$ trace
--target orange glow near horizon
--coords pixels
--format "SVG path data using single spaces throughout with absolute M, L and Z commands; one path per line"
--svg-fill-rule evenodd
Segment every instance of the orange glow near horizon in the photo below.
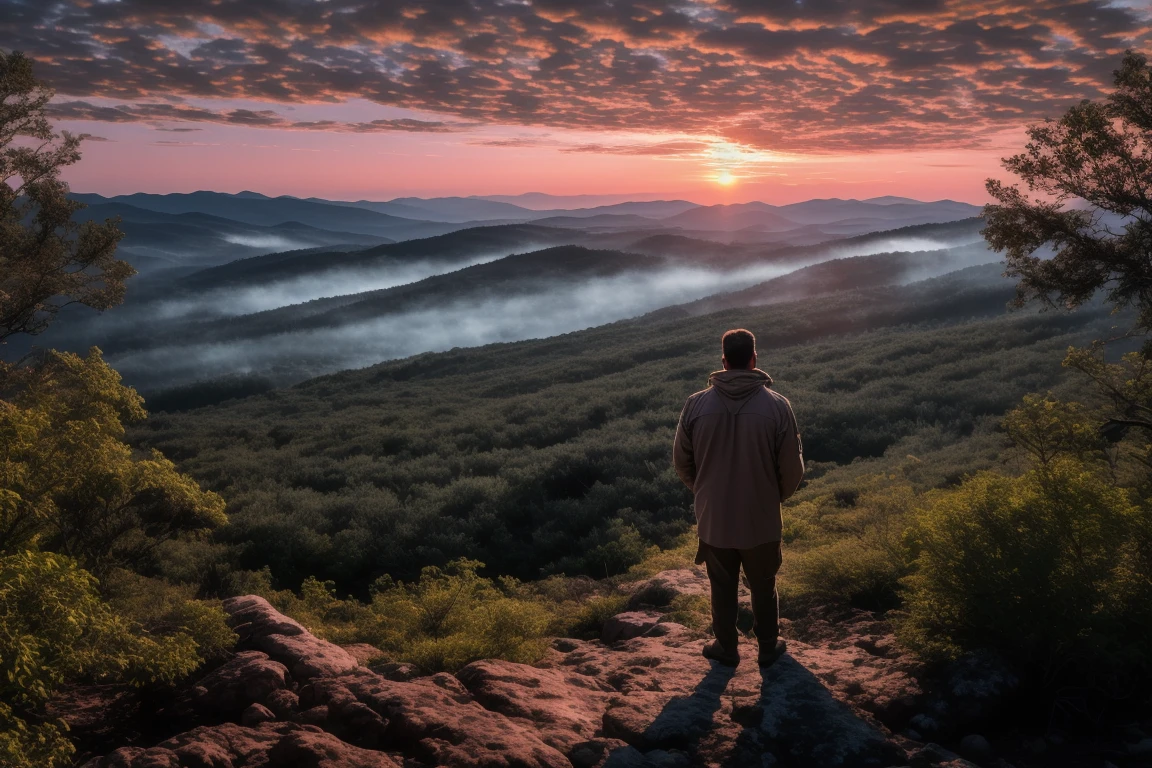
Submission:
M 1024 146 L 1022 130 L 996 136 L 983 148 L 925 151 L 812 154 L 774 152 L 707 135 L 564 130 L 507 126 L 477 126 L 446 133 L 348 133 L 170 122 L 159 125 L 68 120 L 57 122 L 57 127 L 97 137 L 83 145 L 83 161 L 69 168 L 65 177 L 76 191 L 111 195 L 138 192 L 244 191 L 346 200 L 542 192 L 557 195 L 631 195 L 639 199 L 686 199 L 703 204 L 760 201 L 779 204 L 820 197 L 865 198 L 890 195 L 926 200 L 949 198 L 978 204 L 985 202 L 984 180 L 1002 176 L 999 159 Z M 364 104 L 314 106 L 297 110 L 307 119 L 379 117 L 382 110 Z M 397 109 L 385 114 L 395 120 Z

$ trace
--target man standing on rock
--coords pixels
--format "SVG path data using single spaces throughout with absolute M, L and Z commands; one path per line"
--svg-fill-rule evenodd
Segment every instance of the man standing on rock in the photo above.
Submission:
M 781 564 L 781 503 L 797 490 L 804 473 L 802 446 L 794 413 L 788 399 L 771 390 L 772 378 L 756 366 L 755 336 L 744 328 L 727 331 L 722 338 L 722 369 L 709 375 L 710 387 L 690 396 L 681 413 L 674 443 L 674 464 L 678 475 L 693 493 L 700 543 L 695 563 L 706 565 L 711 591 L 712 624 L 716 639 L 702 649 L 705 657 L 734 667 L 739 661 L 737 621 L 739 576 L 741 566 L 749 582 L 760 666 L 770 666 L 785 652 L 785 642 L 778 638 L 779 622 L 776 575 Z

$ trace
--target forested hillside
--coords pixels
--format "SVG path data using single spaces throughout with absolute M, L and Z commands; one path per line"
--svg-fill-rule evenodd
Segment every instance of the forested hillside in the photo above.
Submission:
M 669 469 L 672 432 L 685 397 L 703 386 L 708 372 L 718 366 L 717 338 L 728 327 L 747 326 L 759 332 L 762 365 L 775 377 L 777 389 L 793 400 L 813 467 L 831 467 L 883 456 L 873 472 L 893 471 L 913 451 L 920 462 L 908 469 L 921 489 L 957 481 L 964 474 L 999 463 L 1002 439 L 991 434 L 999 418 L 1028 394 L 1057 385 L 1063 374 L 1059 362 L 1064 348 L 1104 334 L 1116 319 L 1097 309 L 1073 314 L 1006 313 L 1011 286 L 993 264 L 902 287 L 839 293 L 815 305 L 801 302 L 742 308 L 689 319 L 668 319 L 674 310 L 554 338 L 432 354 L 314 379 L 294 387 L 191 412 L 155 414 L 131 436 L 137 446 L 160 449 L 207 486 L 231 499 L 231 523 L 208 549 L 175 549 L 165 559 L 172 576 L 191 579 L 213 563 L 213 573 L 269 567 L 277 585 L 293 587 L 309 576 L 334 580 L 340 589 L 360 594 L 381 574 L 410 578 L 426 565 L 466 556 L 487 563 L 492 572 L 532 578 L 554 573 L 612 575 L 638 562 L 653 544 L 668 548 L 690 526 L 690 498 Z M 949 445 L 975 439 L 973 449 L 950 451 Z M 931 456 L 945 450 L 947 462 Z

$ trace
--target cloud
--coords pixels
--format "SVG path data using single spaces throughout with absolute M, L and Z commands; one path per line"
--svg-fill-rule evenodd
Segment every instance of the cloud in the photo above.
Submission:
M 458 122 L 424 121 L 412 119 L 381 119 L 365 122 L 350 122 L 329 120 L 311 121 L 293 121 L 272 110 L 253 110 L 247 109 L 215 110 L 178 104 L 162 103 L 144 103 L 101 106 L 84 101 L 66 101 L 49 104 L 48 111 L 51 118 L 63 120 L 84 120 L 119 123 L 141 122 L 155 124 L 165 121 L 184 121 L 264 128 L 352 133 L 401 132 L 451 132 L 464 129 L 468 125 Z M 200 130 L 196 128 L 173 128 L 160 125 L 157 129 L 177 132 Z
M 1152 15 L 1144 4 L 1091 0 L 812 0 L 804 2 L 744 0 L 331 0 L 321 3 L 121 0 L 115 3 L 66 0 L 56 3 L 10 3 L 0 29 L 8 47 L 27 51 L 39 60 L 39 73 L 70 99 L 102 98 L 134 102 L 120 107 L 71 107 L 93 120 L 183 120 L 289 129 L 357 132 L 458 130 L 460 122 L 710 135 L 771 150 L 804 151 L 985 147 L 993 134 L 1056 114 L 1083 98 L 1097 98 L 1110 87 L 1111 74 L 1124 48 L 1152 49 Z M 445 115 L 444 121 L 295 122 L 272 110 L 205 110 L 185 105 L 150 103 L 158 99 L 240 99 L 284 105 L 358 99 Z
M 539 139 L 527 138 L 499 138 L 495 139 L 482 139 L 469 141 L 468 144 L 476 146 L 504 147 L 511 148 L 522 148 L 544 146 L 547 144 Z
M 85 141 L 96 142 L 114 142 L 114 140 L 105 137 L 87 133 L 80 134 L 80 138 Z
M 584 144 L 566 147 L 559 151 L 566 153 L 579 153 L 654 156 L 672 156 L 687 155 L 698 156 L 708 150 L 711 144 L 701 141 L 669 141 L 645 144 L 631 144 L 609 145 L 597 143 Z

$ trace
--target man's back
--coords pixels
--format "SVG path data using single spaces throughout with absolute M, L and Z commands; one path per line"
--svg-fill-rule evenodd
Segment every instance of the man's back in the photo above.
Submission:
M 794 493 L 803 475 L 802 449 L 795 418 L 788 400 L 768 388 L 773 380 L 761 370 L 721 370 L 710 376 L 711 387 L 689 397 L 680 417 L 674 449 L 674 462 L 678 475 L 693 492 L 700 540 L 714 547 L 746 549 L 781 539 L 780 503 Z

